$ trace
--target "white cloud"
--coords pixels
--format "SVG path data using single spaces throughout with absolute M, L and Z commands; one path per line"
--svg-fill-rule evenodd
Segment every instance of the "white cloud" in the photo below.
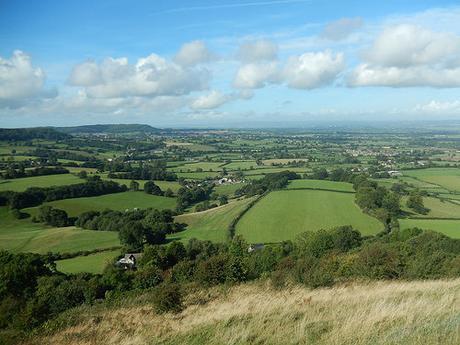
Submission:
M 209 93 L 201 96 L 197 98 L 191 103 L 190 107 L 195 110 L 202 109 L 214 109 L 235 98 L 233 96 L 228 94 L 224 94 L 215 90 L 213 90 Z
M 89 86 L 96 85 L 100 83 L 102 79 L 99 66 L 93 61 L 87 61 L 80 64 L 76 65 L 73 69 L 69 78 L 69 84 L 79 86 Z
M 344 70 L 345 66 L 344 55 L 341 53 L 334 54 L 328 50 L 323 52 L 313 53 L 305 53 L 299 56 L 294 56 L 289 58 L 283 70 L 283 77 L 288 86 L 292 88 L 303 89 L 311 89 L 323 86 L 329 84 L 335 80 L 340 72 Z
M 239 59 L 246 63 L 250 63 L 262 61 L 269 61 L 277 59 L 278 50 L 278 46 L 274 42 L 267 40 L 257 40 L 259 41 L 244 43 L 239 48 L 238 55 Z
M 361 64 L 354 70 L 349 79 L 350 86 L 377 86 L 400 87 L 406 87 L 427 86 L 441 88 L 456 87 L 460 87 L 460 68 L 449 69 L 423 66 L 417 66 L 405 68 L 393 67 L 382 67 L 365 64 Z
M 414 110 L 416 113 L 437 114 L 451 114 L 458 115 L 460 112 L 460 102 L 459 100 L 448 102 L 450 101 L 441 101 L 433 100 L 425 104 L 420 104 L 415 107 Z
M 329 40 L 335 41 L 339 41 L 344 39 L 348 37 L 351 33 L 358 29 L 363 25 L 363 20 L 359 16 L 355 18 L 343 18 L 333 22 L 327 24 L 324 28 L 320 36 Z
M 174 61 L 178 64 L 184 66 L 194 66 L 199 64 L 208 62 L 214 59 L 214 55 L 209 51 L 204 42 L 200 41 L 193 41 L 182 45 L 179 51 L 174 58 Z
M 46 77 L 45 74 L 41 68 L 35 68 L 32 64 L 31 57 L 19 50 L 15 50 L 10 60 L 0 57 L 0 106 L 11 107 L 19 107 L 31 100 L 40 98 L 55 97 L 55 90 L 46 90 L 44 86 Z
M 261 88 L 265 86 L 270 83 L 274 83 L 279 80 L 278 65 L 274 62 L 267 63 L 253 63 L 242 65 L 238 70 L 235 77 L 233 84 L 236 88 L 248 89 L 252 89 Z
M 453 58 L 457 59 L 460 52 L 460 37 L 449 33 L 441 33 L 430 31 L 419 26 L 402 24 L 392 27 L 386 28 L 376 39 L 370 50 L 366 55 L 368 61 L 382 66 L 401 67 L 407 67 L 417 65 L 434 64 L 446 62 Z M 460 63 L 458 59 L 456 63 Z
M 167 60 L 155 54 L 152 54 L 146 57 L 138 59 L 137 63 L 133 65 L 129 64 L 128 59 L 123 58 L 116 59 L 112 58 L 105 59 L 102 63 L 98 64 L 90 62 L 79 65 L 74 69 L 70 77 L 70 82 L 75 86 L 80 86 L 85 87 L 85 91 L 88 97 L 105 98 L 130 97 L 146 97 L 169 96 L 186 95 L 193 91 L 199 91 L 207 88 L 210 74 L 206 69 L 183 67 Z
M 379 86 L 402 87 L 428 86 L 441 88 L 446 87 L 460 87 L 460 37 L 450 33 L 432 31 L 415 25 L 402 24 L 386 28 L 375 40 L 372 46 L 364 55 L 365 62 L 358 65 L 350 75 L 348 81 L 350 86 Z

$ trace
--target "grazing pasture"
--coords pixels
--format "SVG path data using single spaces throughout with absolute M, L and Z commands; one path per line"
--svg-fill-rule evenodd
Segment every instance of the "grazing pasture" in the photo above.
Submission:
M 403 229 L 411 228 L 415 227 L 427 230 L 431 230 L 442 233 L 453 238 L 460 238 L 460 220 L 442 219 L 400 219 L 400 228 Z
M 376 219 L 362 212 L 354 202 L 354 194 L 347 193 L 311 190 L 291 190 L 289 191 L 276 191 L 269 194 L 256 203 L 242 218 L 237 224 L 236 233 L 244 236 L 246 240 L 253 243 L 260 242 L 279 242 L 285 240 L 294 239 L 297 234 L 307 231 L 313 231 L 344 225 L 351 225 L 365 235 L 375 234 L 383 229 L 383 225 Z
M 192 238 L 196 238 L 202 240 L 210 240 L 216 242 L 223 242 L 227 240 L 228 236 L 228 228 L 232 221 L 234 219 L 242 212 L 253 199 L 254 198 L 249 198 L 231 202 L 226 205 L 204 211 L 180 215 L 175 218 L 175 222 L 185 223 L 188 225 L 186 230 L 175 234 L 169 235 L 169 239 L 174 240 L 182 240 L 184 241 Z
M 34 252 L 44 254 L 48 252 L 75 252 L 79 251 L 113 247 L 120 245 L 117 232 L 84 230 L 73 227 L 55 228 L 32 222 L 28 219 L 18 220 L 12 217 L 6 207 L 0 207 L 0 249 L 6 249 L 15 252 Z
M 68 199 L 49 202 L 44 204 L 56 208 L 64 210 L 71 216 L 77 216 L 82 213 L 93 210 L 100 211 L 107 209 L 117 210 L 122 211 L 126 209 L 131 209 L 135 208 L 144 209 L 148 208 L 163 209 L 173 209 L 176 205 L 176 199 L 168 197 L 147 194 L 141 191 L 136 192 L 128 191 L 129 192 L 116 193 L 93 197 L 88 197 Z M 26 212 L 35 215 L 39 208 L 37 207 L 23 209 Z
M 0 180 L 0 191 L 10 190 L 20 192 L 25 190 L 30 187 L 45 187 L 66 185 L 84 183 L 85 181 L 72 174 L 58 174 L 54 175 L 50 175 L 40 176 L 28 177 L 6 180 Z
M 99 253 L 92 254 L 85 256 L 80 256 L 68 259 L 56 261 L 56 266 L 58 271 L 65 273 L 72 274 L 83 272 L 87 272 L 91 273 L 98 274 L 102 273 L 106 265 L 112 261 L 115 258 L 120 255 L 120 250 L 115 250 L 104 251 Z

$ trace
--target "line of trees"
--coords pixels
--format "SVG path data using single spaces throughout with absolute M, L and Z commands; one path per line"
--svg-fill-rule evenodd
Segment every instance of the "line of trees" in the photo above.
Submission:
M 123 192 L 127 190 L 126 185 L 120 185 L 113 181 L 105 181 L 97 178 L 93 178 L 84 183 L 61 186 L 54 186 L 45 188 L 31 187 L 22 192 L 16 192 L 10 191 L 0 192 L 0 205 L 7 205 L 13 209 L 20 209 L 28 207 L 38 206 L 44 202 L 72 198 L 95 196 L 114 193 Z
M 40 176 L 49 175 L 62 174 L 66 174 L 70 171 L 60 166 L 52 167 L 46 167 L 38 167 L 30 169 L 26 169 L 22 168 L 16 169 L 10 167 L 5 170 L 7 171 L 0 173 L 0 177 L 4 179 L 11 179 L 27 177 Z

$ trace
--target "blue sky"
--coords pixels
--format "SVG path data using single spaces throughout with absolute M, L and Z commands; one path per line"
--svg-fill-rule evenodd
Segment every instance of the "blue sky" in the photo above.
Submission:
M 146 123 L 157 126 L 241 126 L 276 122 L 281 124 L 318 122 L 355 121 L 460 119 L 460 8 L 455 1 L 320 1 L 316 0 L 174 1 L 44 1 L 0 0 L 0 125 L 7 127 L 43 125 L 71 125 L 91 123 Z

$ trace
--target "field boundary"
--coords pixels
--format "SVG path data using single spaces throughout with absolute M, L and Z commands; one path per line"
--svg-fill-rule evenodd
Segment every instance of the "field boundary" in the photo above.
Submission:
M 284 191 L 301 190 L 316 190 L 321 191 L 334 192 L 350 194 L 353 194 L 357 193 L 355 191 L 351 191 L 339 190 L 323 188 L 305 187 L 298 187 L 294 188 L 287 188 L 280 191 Z
M 406 219 L 423 220 L 459 220 L 460 222 L 460 217 L 409 217 L 405 218 L 399 218 L 402 219 Z
M 227 234 L 229 240 L 232 240 L 235 234 L 235 232 L 236 226 L 239 221 L 256 203 L 265 196 L 269 194 L 269 192 L 265 192 L 249 203 L 232 221 L 228 227 Z

